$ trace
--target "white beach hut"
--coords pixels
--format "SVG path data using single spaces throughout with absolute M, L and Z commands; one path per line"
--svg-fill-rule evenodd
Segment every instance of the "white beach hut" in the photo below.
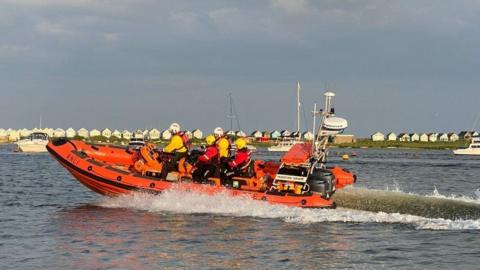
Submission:
M 112 138 L 113 137 L 120 139 L 122 137 L 122 133 L 118 130 L 116 129 L 112 132 L 111 136 L 112 134 Z
M 20 130 L 20 136 L 24 138 L 29 136 L 32 132 L 31 130 L 24 128 Z
M 390 141 L 396 141 L 397 139 L 397 135 L 393 132 L 391 132 L 387 134 L 387 140 Z
M 53 137 L 54 135 L 54 129 L 50 128 L 44 128 L 42 131 L 48 135 L 49 137 Z
M 420 137 L 418 133 L 411 133 L 409 134 L 410 138 L 411 143 L 412 142 L 419 141 Z
M 160 139 L 161 134 L 159 130 L 155 128 L 152 129 L 148 131 L 148 135 L 149 139 L 153 140 L 157 140 Z
M 448 142 L 449 138 L 447 133 L 441 133 L 438 138 L 439 141 L 444 142 Z
M 258 139 L 262 137 L 262 132 L 261 132 L 257 130 L 253 131 L 255 132 L 252 132 L 251 136 L 254 138 Z
M 196 139 L 202 139 L 203 137 L 203 133 L 200 129 L 196 129 L 192 131 L 193 137 Z
M 100 131 L 96 129 L 93 129 L 89 131 L 89 136 L 92 137 L 100 136 L 101 134 L 101 132 Z
M 285 137 L 283 138 L 288 137 L 292 136 L 291 135 L 291 132 L 287 130 L 283 130 L 279 133 L 281 133 L 281 137 Z
M 122 138 L 125 139 L 130 140 L 132 137 L 132 132 L 131 132 L 127 130 L 123 130 L 121 134 L 122 134 Z
M 410 137 L 408 133 L 400 133 L 398 137 L 399 141 L 405 142 L 409 142 L 410 141 Z
M 438 141 L 438 135 L 439 137 L 438 133 L 429 133 L 428 136 L 428 141 L 430 142 L 434 142 Z
M 236 132 L 236 136 L 239 137 L 246 138 L 247 136 L 245 132 L 241 130 L 240 130 Z
M 161 134 L 161 138 L 164 140 L 170 140 L 172 136 L 172 133 L 167 129 L 168 130 L 164 130 Z
M 380 132 L 377 132 L 371 135 L 371 140 L 374 141 L 383 141 L 385 140 L 385 136 L 384 134 Z
M 65 137 L 66 135 L 66 134 L 65 130 L 61 129 L 62 128 L 58 128 L 54 130 L 53 137 L 59 138 L 61 137 Z
M 270 133 L 270 137 L 273 139 L 277 139 L 281 137 L 282 135 L 280 131 L 276 130 L 275 130 Z
M 73 128 L 69 127 L 71 128 L 68 128 L 65 132 L 66 137 L 68 138 L 72 138 L 76 136 L 76 132 Z
M 110 129 L 106 128 L 101 131 L 101 135 L 104 137 L 109 138 L 112 136 L 112 133 Z
M 77 135 L 80 137 L 84 138 L 88 138 L 89 134 L 88 130 L 84 128 L 80 128 L 77 132 Z
M 448 135 L 448 139 L 450 142 L 454 142 L 459 140 L 459 136 L 455 133 L 449 133 Z
M 7 136 L 9 141 L 14 142 L 20 140 L 20 132 L 16 130 L 10 128 L 6 130 Z
M 313 139 L 314 136 L 312 132 L 308 131 L 304 132 L 302 134 L 303 139 L 308 140 L 313 140 Z
M 429 138 L 428 134 L 426 133 L 421 133 L 419 137 L 419 140 L 422 142 L 428 142 Z

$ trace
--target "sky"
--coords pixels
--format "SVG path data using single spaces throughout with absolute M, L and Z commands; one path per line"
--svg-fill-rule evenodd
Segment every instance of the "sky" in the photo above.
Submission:
M 333 102 L 337 115 L 349 120 L 347 132 L 363 137 L 375 132 L 455 132 L 472 128 L 480 111 L 480 1 L 376 1 L 333 1 L 284 0 L 204 1 L 108 0 L 0 0 L 0 128 L 34 128 L 42 116 L 44 126 L 57 127 L 126 129 L 153 128 L 166 129 L 171 122 L 179 122 L 185 130 L 197 128 L 207 131 L 217 126 L 230 129 L 228 93 L 232 94 L 240 126 L 244 131 L 283 129 L 295 130 L 296 124 L 296 85 L 299 80 L 302 87 L 302 126 L 311 129 L 310 113 L 314 103 L 323 104 L 323 93 L 328 89 L 337 93 Z

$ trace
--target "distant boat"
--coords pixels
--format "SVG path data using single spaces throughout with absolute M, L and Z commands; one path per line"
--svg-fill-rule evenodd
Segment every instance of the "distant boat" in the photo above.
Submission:
M 278 144 L 268 147 L 267 150 L 271 152 L 287 152 L 296 144 L 303 143 L 302 141 L 296 140 L 283 140 L 278 143 Z
M 46 146 L 49 142 L 48 138 L 48 134 L 44 132 L 33 132 L 33 133 L 28 136 L 28 137 L 17 142 L 16 141 L 17 148 L 18 146 L 18 151 L 23 152 L 47 152 Z
M 143 133 L 139 130 L 137 130 L 133 135 L 129 142 L 129 147 L 136 149 L 140 149 L 141 147 L 145 145 L 145 141 Z
M 466 148 L 457 149 L 453 150 L 453 153 L 456 155 L 480 155 L 480 137 L 476 136 L 478 137 L 472 137 L 472 140 L 469 146 Z

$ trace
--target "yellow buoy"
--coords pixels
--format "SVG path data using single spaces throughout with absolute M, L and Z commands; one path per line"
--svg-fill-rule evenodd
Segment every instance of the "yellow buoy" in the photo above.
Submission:
M 349 160 L 349 155 L 348 154 L 344 154 L 343 156 L 342 154 L 342 159 L 345 160 Z

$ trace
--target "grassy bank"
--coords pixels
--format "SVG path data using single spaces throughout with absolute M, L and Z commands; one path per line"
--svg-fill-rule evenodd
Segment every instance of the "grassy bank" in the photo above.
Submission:
M 336 144 L 332 145 L 342 148 L 350 147 L 353 148 L 393 148 L 391 147 L 400 148 L 407 148 L 430 149 L 454 149 L 468 146 L 469 142 L 465 140 L 461 140 L 454 142 L 409 142 L 391 141 L 387 141 L 375 142 L 368 139 L 361 139 L 357 140 L 358 141 L 354 143 Z

